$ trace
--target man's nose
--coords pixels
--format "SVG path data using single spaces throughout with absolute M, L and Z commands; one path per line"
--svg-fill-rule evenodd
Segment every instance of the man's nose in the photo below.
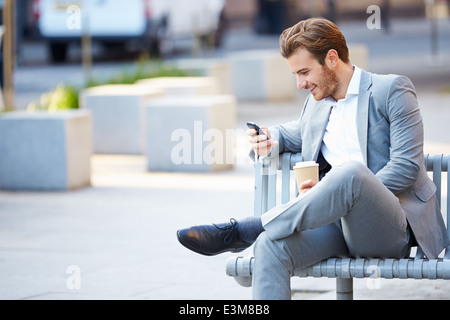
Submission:
M 298 75 L 297 80 L 297 88 L 300 90 L 302 90 L 306 88 L 307 86 L 307 82 L 303 77 L 299 77 Z

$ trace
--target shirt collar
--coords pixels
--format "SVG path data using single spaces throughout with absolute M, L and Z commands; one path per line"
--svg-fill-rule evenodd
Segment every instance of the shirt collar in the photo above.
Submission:
M 353 94 L 357 95 L 359 94 L 359 90 L 361 77 L 361 69 L 356 66 L 354 66 L 354 71 L 350 82 L 349 85 L 346 96 Z
M 358 95 L 359 93 L 360 84 L 361 76 L 361 69 L 358 67 L 354 65 L 354 71 L 350 82 L 347 91 L 346 96 L 343 100 L 347 99 L 349 95 Z M 325 101 L 329 103 L 336 103 L 336 102 L 333 98 L 329 97 L 325 98 Z

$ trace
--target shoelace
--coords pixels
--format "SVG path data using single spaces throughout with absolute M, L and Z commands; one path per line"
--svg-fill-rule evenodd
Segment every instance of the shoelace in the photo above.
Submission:
M 231 218 L 230 221 L 230 225 L 229 225 L 222 227 L 217 226 L 219 225 L 213 224 L 213 225 L 220 230 L 227 231 L 225 230 L 229 230 L 225 236 L 224 239 L 224 243 L 228 245 L 229 244 L 230 244 L 233 239 L 234 232 L 237 230 L 237 221 L 233 218 Z

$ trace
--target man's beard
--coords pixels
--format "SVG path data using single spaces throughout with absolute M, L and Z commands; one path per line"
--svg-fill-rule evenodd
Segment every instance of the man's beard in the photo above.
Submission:
M 331 70 L 324 64 L 322 67 L 323 73 L 322 80 L 318 83 L 317 87 L 319 91 L 314 97 L 315 100 L 318 101 L 330 96 L 334 99 L 334 97 L 338 91 L 340 86 L 339 83 L 337 76 L 335 72 Z

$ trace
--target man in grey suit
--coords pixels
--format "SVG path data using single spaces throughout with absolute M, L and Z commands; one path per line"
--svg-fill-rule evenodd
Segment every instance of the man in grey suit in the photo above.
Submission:
M 423 154 L 423 126 L 414 88 L 408 77 L 393 75 L 376 75 L 360 69 L 350 63 L 345 37 L 333 23 L 325 19 L 313 18 L 301 22 L 283 32 L 280 38 L 280 50 L 297 80 L 298 88 L 310 91 L 299 119 L 286 124 L 263 129 L 267 135 L 258 134 L 251 128 L 247 132 L 256 161 L 275 158 L 282 152 L 301 152 L 303 160 L 319 162 L 320 181 L 308 180 L 299 186 L 302 191 L 298 197 L 288 203 L 276 207 L 259 217 L 251 217 L 228 223 L 192 227 L 178 231 L 178 239 L 186 247 L 200 254 L 211 255 L 228 251 L 239 252 L 256 241 L 254 250 L 253 289 L 255 299 L 290 299 L 290 278 L 296 268 L 308 266 L 327 258 L 348 256 L 361 257 L 403 258 L 409 254 L 411 246 L 419 244 L 428 258 L 436 258 L 448 244 L 448 238 L 435 193 L 435 186 L 426 173 Z

